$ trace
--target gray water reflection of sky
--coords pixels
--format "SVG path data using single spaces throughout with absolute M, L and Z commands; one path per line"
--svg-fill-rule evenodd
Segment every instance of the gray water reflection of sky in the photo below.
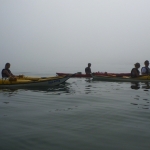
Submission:
M 150 37 L 150 10 L 149 8 L 150 4 L 149 0 L 93 0 L 25 0 L 12 0 L 1 0 L 0 9 L 0 16 L 1 20 L 0 27 L 0 45 L 1 59 L 0 68 L 2 68 L 6 62 L 11 62 L 13 70 L 30 70 L 38 67 L 42 68 L 63 67 L 70 66 L 74 67 L 79 65 L 84 68 L 87 64 L 89 62 L 102 65 L 106 63 L 112 65 L 112 63 L 117 64 L 131 64 L 131 69 L 135 62 L 139 62 L 143 65 L 144 60 L 149 59 Z

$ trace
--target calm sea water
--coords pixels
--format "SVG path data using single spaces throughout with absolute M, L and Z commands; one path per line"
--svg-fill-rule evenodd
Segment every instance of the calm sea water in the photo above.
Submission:
M 130 83 L 95 81 L 83 78 L 74 78 L 68 80 L 65 84 L 52 88 L 17 89 L 11 90 L 0 90 L 0 150 L 75 150 L 99 150 L 97 149 L 106 150 L 150 150 L 150 87 L 149 83 L 142 83 L 136 84 Z M 38 75 L 44 76 L 48 74 L 37 74 Z

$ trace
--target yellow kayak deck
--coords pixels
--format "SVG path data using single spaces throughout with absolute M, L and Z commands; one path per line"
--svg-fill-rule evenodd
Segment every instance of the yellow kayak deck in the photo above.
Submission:
M 28 83 L 39 82 L 48 81 L 60 79 L 64 78 L 64 76 L 49 77 L 32 77 L 24 76 L 26 77 L 21 77 L 17 78 L 16 82 L 14 79 L 14 81 L 10 81 L 9 78 L 5 79 L 0 79 L 0 85 L 5 84 L 19 84 Z

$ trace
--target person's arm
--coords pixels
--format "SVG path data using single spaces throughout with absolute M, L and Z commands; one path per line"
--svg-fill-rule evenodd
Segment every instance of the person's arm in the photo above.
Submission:
M 91 71 L 91 67 L 90 69 L 90 73 L 93 73 Z
M 10 74 L 7 70 L 2 71 L 9 77 L 15 77 L 11 72 L 10 70 Z
M 16 77 L 17 76 L 13 75 L 10 71 L 10 73 L 12 77 Z
M 87 68 L 85 68 L 85 74 L 89 74 L 87 72 Z
M 11 77 L 11 74 L 6 70 L 4 70 L 3 73 L 4 73 L 9 77 Z

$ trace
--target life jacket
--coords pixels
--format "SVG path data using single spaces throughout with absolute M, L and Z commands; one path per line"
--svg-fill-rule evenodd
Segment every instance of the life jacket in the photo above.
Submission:
M 131 71 L 131 77 L 133 78 L 138 77 L 134 74 L 133 70 L 136 69 L 136 70 L 138 73 L 139 75 L 140 73 L 140 71 L 139 70 L 135 68 L 134 67 Z
M 86 67 L 85 70 L 86 74 L 90 74 L 91 72 L 91 68 L 90 67 Z
M 150 73 L 150 69 L 146 67 L 142 67 L 141 69 L 141 73 L 142 73 L 142 69 L 145 68 L 146 70 L 146 74 Z
M 11 73 L 12 72 L 8 69 L 3 69 L 1 72 L 2 78 L 5 78 L 10 77 L 8 75 L 3 72 L 6 70 L 7 70 L 10 75 Z

